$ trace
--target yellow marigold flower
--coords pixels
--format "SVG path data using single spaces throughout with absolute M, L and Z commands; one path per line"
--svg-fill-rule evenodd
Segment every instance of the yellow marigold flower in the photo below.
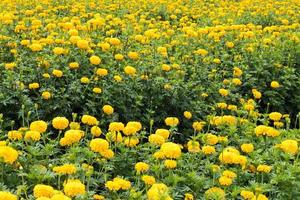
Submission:
M 165 129 L 157 129 L 155 132 L 156 135 L 160 135 L 161 136 L 166 140 L 169 138 L 170 132 L 169 130 Z
M 230 82 L 230 80 L 226 79 L 224 79 L 223 82 L 224 85 L 228 85 Z
M 233 111 L 237 110 L 237 106 L 235 105 L 228 105 L 227 109 L 228 107 L 228 110 L 232 110 Z
M 84 132 L 80 130 L 69 130 L 67 131 L 66 131 L 63 138 L 61 138 L 60 143 L 63 146 L 69 146 L 75 143 L 78 143 L 83 136 L 84 136 Z
M 233 71 L 233 75 L 237 77 L 240 77 L 243 73 L 241 69 L 237 67 L 234 67 Z
M 115 75 L 114 78 L 114 80 L 118 82 L 122 81 L 122 77 L 118 75 Z
M 213 187 L 209 189 L 205 192 L 205 197 L 208 199 L 212 199 L 225 200 L 225 194 L 224 190 L 220 189 L 222 188 L 215 187 Z
M 66 129 L 68 127 L 69 123 L 68 119 L 64 117 L 55 117 L 52 121 L 52 125 L 55 129 L 62 130 Z
M 141 162 L 139 162 L 135 164 L 135 169 L 137 172 L 138 173 L 145 172 L 149 170 L 149 165 L 147 163 Z
M 165 120 L 165 124 L 168 126 L 172 126 L 170 127 L 176 126 L 180 123 L 179 122 L 178 118 L 174 117 L 167 117 Z
M 253 152 L 254 148 L 253 144 L 249 143 L 247 144 L 242 144 L 241 146 L 241 150 L 246 153 L 250 153 Z
M 202 93 L 201 96 L 205 98 L 209 96 L 208 95 L 207 93 Z
M 167 72 L 171 70 L 171 66 L 167 65 L 168 64 L 163 64 L 162 67 L 161 67 L 163 71 L 167 71 Z
M 26 140 L 28 140 L 39 141 L 41 137 L 41 133 L 37 131 L 26 131 L 24 138 Z
M 96 72 L 96 74 L 99 76 L 103 76 L 101 77 L 108 75 L 108 70 L 103 68 L 98 68 Z
M 221 109 L 226 109 L 227 108 L 227 104 L 223 102 L 219 102 L 221 103 L 217 103 L 217 107 Z
M 281 142 L 278 146 L 281 150 L 285 152 L 293 155 L 297 154 L 298 150 L 298 142 L 295 140 L 287 139 L 289 140 L 285 140 Z
M 242 83 L 242 81 L 238 78 L 233 78 L 232 81 L 233 84 L 236 85 L 241 85 Z
M 274 121 L 278 121 L 282 118 L 282 114 L 278 112 L 272 112 L 269 114 L 269 118 Z
M 125 137 L 123 141 L 124 144 L 128 147 L 134 147 L 139 143 L 139 139 L 136 137 Z
M 265 195 L 261 194 L 259 194 L 256 199 L 257 200 L 268 200 L 268 199 Z
M 165 144 L 165 138 L 163 136 L 156 134 L 153 134 L 149 135 L 148 139 L 149 143 L 154 144 L 159 146 L 163 144 L 164 142 Z
M 192 117 L 192 113 L 188 111 L 185 111 L 183 114 L 186 119 L 191 119 Z
M 117 38 L 110 38 L 109 41 L 110 44 L 115 46 L 119 46 L 121 43 L 121 41 Z
M 131 183 L 128 181 L 124 179 L 117 177 L 113 179 L 113 183 L 114 182 L 121 186 L 121 188 L 119 189 L 126 190 L 127 190 L 131 188 Z
M 181 155 L 181 149 L 179 145 L 171 142 L 167 142 L 167 143 L 162 144 L 160 150 L 163 153 L 164 157 L 171 159 L 176 159 L 180 157 Z
M 255 194 L 253 192 L 245 190 L 242 190 L 240 193 L 240 195 L 244 198 L 242 199 L 249 200 L 253 200 L 251 199 L 255 198 Z
M 77 169 L 76 170 L 76 166 L 72 164 L 65 164 L 61 166 L 57 166 L 53 168 L 53 171 L 59 174 L 69 174 L 67 175 L 75 174 Z
M 102 49 L 102 51 L 108 51 L 110 48 L 111 47 L 109 43 L 99 43 L 96 45 Z
M 68 180 L 64 186 L 64 192 L 67 196 L 72 197 L 74 197 L 78 195 L 84 195 L 86 193 L 85 189 L 85 185 L 80 182 L 80 180 Z
M 39 83 L 32 83 L 31 84 L 30 83 L 28 87 L 30 88 L 28 89 L 38 89 L 40 87 Z
M 90 147 L 93 152 L 97 152 L 99 153 L 105 151 L 109 149 L 109 144 L 107 140 L 99 138 L 95 139 L 92 139 L 89 146 L 90 146 Z
M 168 159 L 164 161 L 164 166 L 169 169 L 173 169 L 177 167 L 177 162 L 174 160 L 172 160 Z
M 271 87 L 275 89 L 280 87 L 280 84 L 276 81 L 272 81 L 270 85 Z
M 233 179 L 237 177 L 236 173 L 234 173 L 234 172 L 229 170 L 225 170 L 222 174 L 222 175 L 231 179 Z
M 136 134 L 137 130 L 136 127 L 132 126 L 127 126 L 129 125 L 125 126 L 123 130 L 122 130 L 124 134 L 124 135 L 128 136 Z
M 47 129 L 47 124 L 46 122 L 42 120 L 38 120 L 38 121 L 31 122 L 30 126 L 30 130 L 33 131 L 37 131 L 41 133 L 44 133 Z
M 139 58 L 139 54 L 136 52 L 130 52 L 127 54 L 129 58 L 133 60 L 137 60 Z
M 93 92 L 97 94 L 103 93 L 102 92 L 101 88 L 97 87 L 95 87 L 94 89 L 93 87 Z
M 50 74 L 46 73 L 45 72 L 42 76 L 47 79 L 51 78 L 50 77 Z
M 116 131 L 117 132 L 118 131 L 122 131 L 124 128 L 124 124 L 120 122 L 111 122 L 109 125 L 109 131 Z
M 6 63 L 5 65 L 5 69 L 9 70 L 13 70 L 15 68 L 16 64 L 17 63 Z
M 223 96 L 227 96 L 229 93 L 229 91 L 225 89 L 221 88 L 223 89 L 219 89 L 219 93 Z
M 205 124 L 205 122 L 196 121 L 194 122 L 193 122 L 192 126 L 195 131 L 199 131 L 198 132 L 202 130 Z
M 72 200 L 70 198 L 62 194 L 54 194 L 50 200 Z
M 155 152 L 153 155 L 154 158 L 157 159 L 164 159 L 165 157 L 164 153 L 163 152 L 159 150 L 160 151 Z
M 208 51 L 204 49 L 198 49 L 195 53 L 202 56 L 206 56 L 208 53 Z
M 257 167 L 257 171 L 260 172 L 269 173 L 271 171 L 272 167 L 267 165 L 258 165 Z
M 0 196 L 1 200 L 17 200 L 18 199 L 17 196 L 9 192 L 4 191 L 0 191 Z
M 123 60 L 124 58 L 125 57 L 121 54 L 117 54 L 113 57 L 117 60 Z
M 84 84 L 88 84 L 90 82 L 89 78 L 84 76 L 84 78 L 83 76 L 80 80 L 80 82 Z
M 80 130 L 80 124 L 77 122 L 71 122 L 69 125 L 70 129 L 73 130 Z
M 188 151 L 192 153 L 196 153 L 200 152 L 200 146 L 199 142 L 198 142 L 194 140 L 191 140 L 187 143 Z
M 65 49 L 64 49 L 60 47 L 56 47 L 53 49 L 53 53 L 56 55 L 61 55 L 65 53 Z
M 170 197 L 168 193 L 169 191 L 168 187 L 165 184 L 161 183 L 154 183 L 149 190 L 148 189 L 147 196 L 148 200 L 162 200 L 160 199 L 168 200 L 172 200 L 172 198 Z
M 42 92 L 42 98 L 46 100 L 50 99 L 51 97 L 51 93 L 47 91 L 43 91 L 45 92 Z
M 108 141 L 121 142 L 122 142 L 123 138 L 121 133 L 118 131 L 111 131 L 113 132 L 109 132 L 106 134 L 106 138 Z M 116 126 L 115 128 L 117 128 Z
M 35 185 L 35 186 L 33 190 L 34 196 L 36 198 L 42 197 L 46 197 L 51 198 L 54 194 L 54 190 L 52 186 L 40 184 L 39 184 Z
M 219 179 L 219 183 L 223 186 L 228 186 L 232 184 L 232 179 L 229 178 L 225 176 L 221 176 Z
M 103 195 L 99 195 L 95 194 L 94 196 L 93 194 L 93 198 L 96 200 L 105 200 L 105 197 Z
M 107 159 L 112 159 L 110 158 L 114 157 L 114 152 L 110 149 L 106 150 L 102 151 L 101 150 L 100 155 Z
M 63 76 L 63 72 L 60 70 L 56 70 L 56 69 L 52 71 L 52 73 L 54 76 L 59 78 Z
M 217 58 L 215 58 L 214 60 L 213 58 L 213 63 L 218 64 L 222 63 L 221 62 L 221 60 Z
M 252 93 L 255 99 L 260 99 L 262 96 L 261 92 L 257 91 L 259 90 L 253 89 L 252 88 Z
M 126 126 L 130 126 L 135 127 L 137 131 L 140 131 L 142 128 L 142 124 L 140 122 L 136 121 L 129 121 L 126 125 Z
M 213 134 L 210 133 L 205 135 L 205 139 L 206 143 L 208 143 L 210 145 L 214 145 L 218 143 L 218 141 L 219 141 L 217 136 Z
M 214 146 L 207 145 L 202 147 L 202 152 L 207 155 L 209 155 L 215 153 L 216 151 Z
M 114 110 L 114 108 L 112 106 L 108 105 L 104 105 L 102 108 L 103 112 L 108 115 L 109 115 L 113 114 Z
M 120 190 L 121 186 L 122 185 L 120 185 L 116 182 L 111 181 L 107 181 L 105 184 L 105 187 L 109 189 L 111 191 L 116 191 Z
M 69 68 L 72 69 L 78 69 L 79 67 L 79 63 L 75 62 L 71 62 L 70 64 L 69 62 Z
M 89 42 L 88 41 L 83 39 L 79 39 L 76 43 L 78 48 L 86 50 L 90 48 L 89 46 Z
M 11 140 L 21 140 L 23 137 L 22 132 L 15 130 L 11 130 L 13 131 L 9 131 L 8 134 L 8 138 Z
M 101 127 L 95 126 L 94 126 L 91 128 L 91 132 L 93 136 L 98 137 L 101 135 L 102 131 L 100 128 Z
M 12 164 L 17 160 L 19 153 L 18 155 L 18 150 L 17 152 L 14 148 L 7 146 L 1 146 L 0 144 L 0 158 L 3 159 L 4 162 L 8 164 Z
M 88 125 L 93 126 L 98 124 L 98 120 L 93 116 L 89 115 L 83 115 L 81 119 L 81 121 L 83 124 L 87 124 Z
M 143 182 L 147 185 L 153 185 L 156 181 L 154 177 L 152 176 L 147 175 L 143 175 L 142 178 Z
M 284 125 L 284 123 L 282 122 L 275 121 L 274 124 L 275 127 L 278 128 L 282 128 Z
M 277 130 L 271 127 L 263 125 L 261 125 L 257 126 L 254 130 L 254 131 L 256 135 L 256 136 L 267 135 L 265 136 L 275 137 L 281 134 L 280 133 L 278 130 Z
M 226 46 L 229 48 L 233 48 L 234 47 L 234 43 L 232 42 L 226 42 Z
M 194 196 L 190 193 L 185 193 L 185 197 L 184 200 L 194 200 Z
M 42 45 L 37 43 L 33 43 L 35 44 L 31 44 L 29 47 L 31 50 L 35 52 L 40 51 L 43 49 Z
M 136 74 L 136 69 L 134 67 L 130 66 L 126 66 L 124 69 L 125 74 L 130 75 L 132 76 Z
M 91 56 L 90 59 L 89 58 L 91 64 L 95 65 L 99 65 L 101 62 L 101 61 L 100 57 L 93 55 L 95 56 Z

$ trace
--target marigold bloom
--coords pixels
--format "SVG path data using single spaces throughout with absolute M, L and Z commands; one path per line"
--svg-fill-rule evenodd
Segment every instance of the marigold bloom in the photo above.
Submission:
M 114 112 L 114 108 L 112 106 L 108 105 L 104 105 L 102 108 L 103 112 L 108 115 L 110 115 Z
M 147 163 L 141 162 L 139 162 L 135 164 L 135 169 L 138 173 L 145 172 L 149 170 L 149 165 Z
M 172 126 L 177 126 L 179 122 L 178 118 L 174 117 L 167 117 L 165 120 L 165 124 L 168 126 L 174 127 Z
M 63 130 L 68 127 L 69 123 L 68 119 L 64 117 L 55 117 L 52 121 L 52 125 L 55 129 L 62 130 Z
M 9 192 L 4 191 L 0 191 L 0 196 L 1 200 L 17 200 L 18 199 L 17 196 Z
M 19 155 L 17 151 L 13 148 L 8 146 L 1 146 L 0 144 L 0 158 L 3 159 L 4 162 L 8 164 L 12 164 L 17 160 Z
M 31 122 L 30 126 L 30 130 L 33 131 L 37 131 L 41 133 L 44 133 L 47 129 L 47 124 L 46 122 L 42 120 L 38 120 L 38 121 Z
M 181 155 L 181 149 L 179 145 L 171 142 L 169 142 L 162 144 L 162 145 L 160 149 L 160 150 L 164 155 L 166 158 L 175 159 L 179 158 Z
M 50 198 L 54 195 L 54 191 L 53 187 L 48 185 L 38 184 L 37 186 L 36 184 L 33 190 L 34 196 L 36 198 L 42 197 L 46 197 Z
M 161 183 L 155 183 L 155 185 L 154 183 L 148 191 L 147 194 L 148 200 L 159 200 L 163 198 L 165 200 L 172 200 L 172 199 L 169 195 L 168 193 L 169 191 L 168 187 L 165 184 Z
M 78 180 L 67 180 L 66 184 L 64 186 L 64 192 L 67 196 L 72 197 L 74 197 L 78 195 L 84 195 L 86 193 L 85 189 L 85 185 L 80 182 L 82 181 Z
M 95 56 L 91 56 L 90 59 L 89 58 L 91 64 L 95 65 L 99 65 L 101 62 L 101 61 L 100 57 L 93 55 Z
M 109 144 L 107 140 L 99 138 L 95 139 L 92 139 L 90 143 L 90 147 L 92 151 L 100 153 L 101 152 L 105 151 L 109 149 Z

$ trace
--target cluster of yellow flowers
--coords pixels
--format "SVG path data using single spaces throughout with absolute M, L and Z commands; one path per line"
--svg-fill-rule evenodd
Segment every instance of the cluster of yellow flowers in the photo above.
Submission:
M 123 190 L 127 190 L 131 188 L 131 183 L 128 181 L 118 177 L 117 177 L 112 180 L 113 181 L 108 181 L 105 183 L 105 187 L 109 189 L 109 190 L 116 191 Z
M 289 128 L 298 126 L 296 90 L 298 86 L 297 47 L 300 43 L 300 0 L 247 0 L 243 1 L 221 0 L 146 0 L 104 0 L 65 0 L 61 1 L 45 0 L 34 1 L 18 0 L 1 0 L 0 5 L 0 64 L 1 74 L 0 99 L 1 103 L 0 126 L 0 177 L 1 183 L 0 200 L 34 199 L 38 200 L 105 199 L 192 200 L 201 198 L 224 200 L 228 198 L 258 200 L 289 198 L 295 194 L 281 185 L 279 176 L 289 171 L 290 179 L 284 183 L 294 185 L 298 177 L 294 169 L 299 163 L 299 136 Z

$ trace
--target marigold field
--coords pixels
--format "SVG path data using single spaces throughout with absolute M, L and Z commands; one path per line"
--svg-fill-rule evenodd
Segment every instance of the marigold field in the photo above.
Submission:
M 46 0 L 1 0 L 0 7 L 0 200 L 226 200 L 300 200 L 300 163 L 299 159 L 300 125 L 300 0 Z

